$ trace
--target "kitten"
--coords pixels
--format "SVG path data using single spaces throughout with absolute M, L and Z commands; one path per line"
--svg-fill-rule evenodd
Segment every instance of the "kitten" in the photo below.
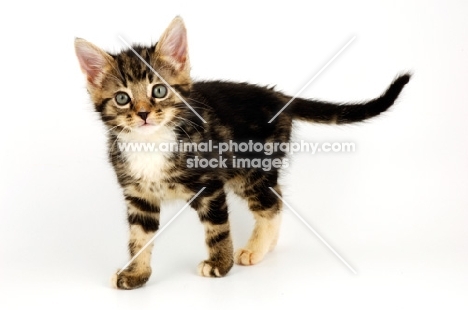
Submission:
M 297 98 L 272 121 L 270 121 L 287 103 L 291 97 L 271 89 L 248 84 L 216 81 L 194 82 L 191 78 L 185 25 L 181 18 L 176 17 L 161 37 L 158 43 L 150 47 L 135 46 L 118 54 L 111 54 L 82 39 L 75 39 L 75 47 L 80 66 L 87 78 L 87 88 L 96 110 L 107 128 L 110 161 L 114 168 L 126 201 L 130 229 L 129 248 L 132 258 L 154 236 L 159 226 L 160 205 L 165 201 L 173 198 L 192 199 L 191 205 L 204 225 L 209 257 L 198 265 L 198 274 L 209 277 L 225 276 L 235 262 L 242 265 L 252 265 L 261 261 L 267 252 L 273 249 L 277 243 L 282 202 L 269 188 L 281 194 L 278 179 L 280 168 L 284 166 L 286 151 L 279 149 L 269 153 L 247 150 L 243 152 L 236 147 L 243 143 L 289 143 L 293 119 L 321 123 L 343 124 L 362 121 L 378 115 L 392 105 L 411 77 L 407 74 L 398 77 L 380 97 L 360 104 L 337 104 Z M 256 220 L 253 233 L 246 246 L 233 253 L 225 191 L 228 187 L 245 199 Z M 113 286 L 123 289 L 132 289 L 145 285 L 151 274 L 150 260 L 152 248 L 151 244 L 124 270 L 113 277 Z M 177 145 L 208 142 L 231 147 L 221 154 L 218 149 L 200 150 L 180 147 L 178 151 L 138 152 L 122 150 L 121 143 L 144 142 L 158 147 L 166 143 Z M 248 166 L 234 168 L 238 158 L 271 163 L 270 167 Z M 202 160 L 219 165 L 201 167 Z

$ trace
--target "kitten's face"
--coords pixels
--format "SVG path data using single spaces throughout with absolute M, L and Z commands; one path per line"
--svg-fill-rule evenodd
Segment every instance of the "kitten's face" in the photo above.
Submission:
M 187 111 L 185 105 L 175 91 L 187 92 L 190 88 L 191 81 L 189 71 L 189 64 L 187 52 L 187 44 L 185 28 L 181 19 L 176 17 L 161 38 L 157 45 L 149 48 L 141 47 L 135 47 L 131 50 L 124 51 L 117 55 L 111 55 L 82 39 L 76 39 L 75 44 L 76 52 L 83 72 L 87 75 L 88 89 L 97 111 L 101 113 L 101 118 L 111 131 L 118 133 L 121 138 L 135 138 L 156 133 L 164 128 L 174 128 Z M 135 52 L 149 64 L 151 68 L 146 65 L 135 53 Z
M 120 132 L 124 127 L 126 132 L 132 132 L 136 134 L 149 134 L 153 133 L 162 127 L 174 125 L 174 122 L 186 112 L 185 106 L 173 90 L 190 87 L 190 79 L 188 75 L 177 72 L 170 66 L 162 61 L 155 52 L 153 48 L 135 48 L 136 52 L 145 59 L 151 66 L 163 79 L 159 77 L 140 59 L 131 50 L 123 52 L 113 57 L 115 66 L 110 67 L 103 76 L 101 88 L 94 91 L 98 109 L 105 123 L 110 127 L 116 127 Z

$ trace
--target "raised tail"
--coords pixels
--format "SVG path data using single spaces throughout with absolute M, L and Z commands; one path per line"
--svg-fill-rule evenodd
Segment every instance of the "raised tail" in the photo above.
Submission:
M 343 124 L 357 122 L 365 120 L 374 117 L 387 110 L 395 101 L 404 87 L 410 81 L 411 74 L 405 74 L 397 77 L 383 94 L 379 97 L 362 103 L 340 104 L 336 104 L 299 98 L 295 98 L 287 108 L 285 112 L 290 113 L 294 119 L 324 123 L 330 123 Z

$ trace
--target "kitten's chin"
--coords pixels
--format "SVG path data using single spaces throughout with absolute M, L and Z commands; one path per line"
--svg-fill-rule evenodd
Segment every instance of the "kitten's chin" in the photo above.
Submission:
M 176 141 L 176 134 L 173 129 L 161 124 L 156 125 L 147 125 L 143 126 L 135 127 L 129 132 L 119 134 L 118 139 L 123 142 L 150 142 L 154 143 L 163 142 L 169 142 Z
M 146 125 L 139 126 L 133 129 L 136 134 L 143 135 L 151 135 L 155 133 L 163 127 L 164 126 L 159 125 L 155 125 L 145 124 Z

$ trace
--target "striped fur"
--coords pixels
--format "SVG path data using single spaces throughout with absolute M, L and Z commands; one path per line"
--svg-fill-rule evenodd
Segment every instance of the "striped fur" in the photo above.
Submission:
M 217 81 L 195 82 L 191 79 L 185 27 L 181 19 L 177 17 L 164 33 L 158 43 L 149 47 L 137 46 L 132 47 L 171 87 L 163 98 L 154 95 L 154 88 L 165 83 L 129 49 L 117 54 L 111 54 L 82 39 L 75 39 L 76 53 L 82 70 L 87 78 L 87 87 L 96 110 L 107 128 L 109 152 L 109 157 L 124 193 L 130 230 L 129 251 L 132 256 L 144 246 L 158 230 L 161 202 L 175 198 L 190 200 L 202 187 L 207 187 L 192 203 L 192 207 L 197 213 L 205 229 L 208 258 L 199 264 L 198 271 L 201 276 L 220 277 L 226 275 L 234 263 L 250 265 L 260 262 L 268 251 L 273 249 L 277 242 L 281 216 L 282 202 L 270 191 L 270 187 L 281 193 L 278 183 L 279 168 L 266 169 L 243 167 L 233 168 L 233 158 L 257 158 L 261 160 L 282 160 L 286 154 L 279 150 L 269 155 L 262 153 L 229 151 L 222 155 L 227 160 L 224 168 L 206 168 L 188 167 L 188 161 L 197 157 L 210 160 L 219 158 L 217 151 L 211 153 L 191 150 L 172 152 L 138 153 L 124 152 L 117 146 L 123 142 L 144 142 L 159 145 L 164 142 L 198 143 L 207 141 L 220 142 L 232 141 L 243 142 L 286 142 L 290 140 L 293 119 L 324 123 L 340 124 L 361 121 L 376 116 L 391 106 L 409 79 L 409 75 L 402 75 L 394 81 L 383 95 L 376 99 L 358 104 L 335 104 L 299 98 L 295 99 L 273 122 L 267 123 L 292 98 L 272 89 L 249 84 Z M 226 197 L 226 188 L 231 188 L 236 194 L 246 199 L 256 221 L 253 233 L 246 246 L 234 253 L 231 238 Z M 122 289 L 132 289 L 144 285 L 151 275 L 151 245 L 125 271 L 113 277 L 113 286 Z M 198 118 L 180 98 L 181 96 L 207 123 Z

